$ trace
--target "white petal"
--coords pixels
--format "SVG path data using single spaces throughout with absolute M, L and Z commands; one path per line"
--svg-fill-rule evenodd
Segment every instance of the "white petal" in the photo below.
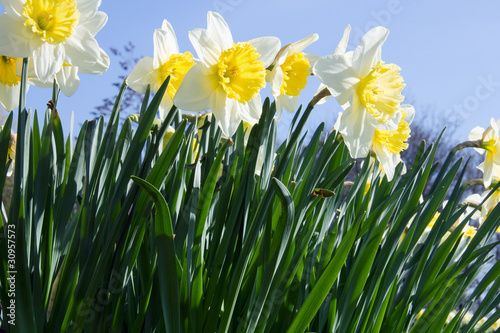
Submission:
M 211 95 L 215 93 L 217 88 L 217 82 L 210 76 L 203 73 L 203 64 L 196 64 L 188 71 L 174 97 L 174 104 L 181 109 L 189 111 L 201 111 L 209 109 L 211 104 Z
M 319 37 L 318 34 L 312 34 L 296 42 L 292 43 L 292 48 L 291 52 L 295 53 L 300 52 L 301 52 L 308 46 L 314 42 L 318 40 Z
M 366 112 L 366 109 L 363 108 L 365 113 L 367 113 L 366 120 L 374 127 L 381 130 L 397 130 L 398 127 L 402 117 L 402 115 L 400 111 L 397 112 L 394 117 L 385 123 L 379 123 L 376 119 L 376 118 Z
M 66 59 L 65 61 L 73 65 L 83 68 L 94 65 L 98 60 L 101 54 L 101 50 L 93 35 L 83 26 L 79 26 L 75 29 L 75 33 L 64 43 L 66 52 Z
M 242 120 L 242 104 L 233 99 L 227 98 L 225 94 L 221 88 L 217 93 L 213 94 L 210 102 L 212 111 L 218 121 L 220 127 L 222 131 L 226 137 L 231 137 L 236 131 L 239 125 Z
M 173 102 L 172 97 L 171 99 L 168 95 L 168 93 L 165 93 L 160 104 L 159 111 L 160 115 L 160 119 L 164 120 L 172 107 L 174 103 Z
M 227 49 L 231 48 L 233 45 L 233 39 L 229 28 L 226 22 L 220 14 L 213 12 L 209 11 L 207 14 L 207 30 L 208 34 L 213 41 L 216 45 L 221 51 Z
M 89 32 L 94 36 L 102 29 L 107 22 L 108 18 L 107 14 L 103 12 L 99 11 L 100 12 L 96 12 L 94 16 L 89 18 L 84 22 L 80 23 L 85 27 L 86 27 Z
M 481 166 L 483 169 L 483 177 L 484 185 L 486 188 L 490 187 L 492 181 L 493 171 L 493 162 L 491 158 L 490 154 L 486 154 L 485 160 L 478 168 Z
M 280 89 L 283 82 L 283 72 L 280 66 L 275 66 L 272 71 L 267 73 L 266 80 L 270 80 L 269 81 L 271 85 L 271 91 L 273 96 L 278 96 L 281 94 Z
M 354 51 L 352 63 L 355 70 L 361 78 L 366 76 L 374 65 L 381 59 L 381 48 L 388 36 L 389 32 L 386 28 L 380 26 L 372 29 L 365 34 L 362 38 L 359 46 Z
M 11 111 L 15 109 L 19 105 L 20 93 L 20 84 L 15 85 L 11 86 L 0 84 L 0 103 L 6 111 Z M 5 119 L 0 122 L 0 126 L 3 126 Z M 6 112 L 1 111 L 2 117 Z
M 262 103 L 260 94 L 257 94 L 257 96 L 250 100 L 246 105 L 242 105 L 239 109 L 241 113 L 241 116 L 242 120 L 247 122 L 251 124 L 256 124 L 259 120 L 261 116 L 262 112 Z
M 474 128 L 473 128 L 470 133 L 468 137 L 469 137 L 469 140 L 474 141 L 481 140 L 484 132 L 485 131 L 483 127 L 478 126 Z
M 1 0 L 0 3 L 3 5 L 4 9 L 8 15 L 17 16 L 22 16 L 23 8 L 23 1 L 15 0 Z
M 404 120 L 405 120 L 406 123 L 410 124 L 413 122 L 415 114 L 415 110 L 413 106 L 408 104 L 405 104 L 401 105 L 401 107 L 405 112 L 407 114 Z
M 80 13 L 80 22 L 85 22 L 89 19 L 95 16 L 98 10 L 98 8 L 101 4 L 101 0 L 78 0 L 77 3 L 77 8 Z
M 311 70 L 315 64 L 317 61 L 317 60 L 321 58 L 321 57 L 315 54 L 310 53 L 306 53 L 305 52 L 304 57 L 309 61 L 310 67 Z
M 147 86 L 150 85 L 152 89 L 155 82 L 156 72 L 153 66 L 153 59 L 150 57 L 144 57 L 136 64 L 132 71 L 129 75 L 126 80 L 131 89 L 139 93 L 143 94 L 147 91 Z
M 345 53 L 347 48 L 349 38 L 351 30 L 351 26 L 349 24 L 345 29 L 342 38 L 334 52 L 335 55 L 340 55 Z
M 341 105 L 347 103 L 359 80 L 354 71 L 348 58 L 344 55 L 328 55 L 317 60 L 317 61 L 313 68 L 313 73 L 321 82 L 327 86 L 332 94 Z
M 271 65 L 280 49 L 280 40 L 276 37 L 261 37 L 254 39 L 250 40 L 251 45 L 256 48 L 257 53 L 260 54 L 259 60 L 263 62 L 265 69 Z
M 53 45 L 48 43 L 43 43 L 39 48 L 35 50 L 33 56 L 35 73 L 37 78 L 43 82 L 47 82 L 54 79 L 55 74 L 61 70 L 63 64 L 64 54 L 64 47 L 60 44 Z
M 299 104 L 299 96 L 295 96 L 283 95 L 283 98 L 281 99 L 283 107 L 285 110 L 291 113 L 293 113 L 297 111 Z
M 0 126 L 4 126 L 5 123 L 10 113 L 11 112 L 3 111 L 5 110 L 0 110 Z M 1 86 L 0 88 L 1 90 Z
M 400 163 L 400 159 L 397 154 L 390 154 L 384 146 L 378 145 L 374 145 L 372 148 L 375 154 L 377 159 L 382 167 L 389 181 L 393 179 L 396 167 Z
M 341 133 L 345 143 L 349 150 L 352 157 L 355 158 L 365 158 L 369 152 L 375 129 L 366 119 L 367 113 L 355 105 L 347 108 L 341 117 L 339 128 L 339 132 Z
M 9 16 L 6 12 L 5 13 L 0 14 L 0 54 L 5 56 L 23 58 L 32 56 L 32 46 L 39 46 L 41 43 L 38 38 L 32 40 L 34 35 L 24 26 L 24 20 Z
M 208 34 L 206 30 L 202 29 L 194 29 L 189 32 L 189 38 L 201 61 L 208 67 L 209 67 L 218 63 L 218 60 L 222 50 L 218 48 Z
M 176 36 L 172 26 L 167 20 L 163 20 L 162 29 L 155 30 L 154 37 L 154 65 L 156 69 L 162 64 L 168 61 L 170 56 L 173 54 L 179 54 L 179 48 Z
M 56 75 L 56 80 L 61 90 L 65 96 L 69 97 L 73 95 L 76 91 L 79 85 L 80 81 L 78 74 L 78 68 L 75 66 L 64 66 Z
M 98 75 L 102 74 L 108 70 L 110 64 L 110 60 L 109 57 L 104 50 L 100 49 L 100 55 L 95 64 L 90 65 L 82 67 L 78 67 L 78 69 L 79 73 L 86 74 Z

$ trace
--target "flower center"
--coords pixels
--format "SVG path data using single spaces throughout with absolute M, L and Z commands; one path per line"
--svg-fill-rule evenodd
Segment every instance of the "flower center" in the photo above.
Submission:
M 263 62 L 257 59 L 261 56 L 256 52 L 256 48 L 251 46 L 250 42 L 241 42 L 237 44 L 233 44 L 233 47 L 223 51 L 219 57 L 218 68 L 218 82 L 227 94 L 228 97 L 236 100 L 244 104 L 254 98 L 265 85 L 265 70 Z
M 193 59 L 193 55 L 189 52 L 185 52 L 184 54 L 173 54 L 170 56 L 168 61 L 160 65 L 157 78 L 156 86 L 154 90 L 157 91 L 166 78 L 170 75 L 170 79 L 167 91 L 169 97 L 172 98 L 174 97 L 184 77 L 189 70 L 195 63 L 192 59 Z
M 74 33 L 79 20 L 80 14 L 77 8 L 76 0 L 26 0 L 23 10 L 23 14 L 26 18 L 24 25 L 31 28 L 32 32 L 37 35 L 45 42 L 56 44 L 64 42 Z
M 367 112 L 376 118 L 379 123 L 385 123 L 392 119 L 400 108 L 400 104 L 404 99 L 401 92 L 405 86 L 402 78 L 399 74 L 400 68 L 393 64 L 386 64 L 382 60 L 374 66 L 369 74 L 361 80 L 358 86 L 357 91 L 361 104 L 366 107 Z
M 408 143 L 404 142 L 410 137 L 410 132 L 411 132 L 409 124 L 404 120 L 407 115 L 403 110 L 402 113 L 402 118 L 396 130 L 383 130 L 375 129 L 374 137 L 372 143 L 381 145 L 385 147 L 389 153 L 393 154 L 397 154 L 404 150 L 408 148 Z
M 303 52 L 297 52 L 286 58 L 285 62 L 281 66 L 283 73 L 283 82 L 280 88 L 281 95 L 299 96 L 301 90 L 304 89 L 307 83 L 307 79 L 310 74 L 309 67 L 310 69 L 310 64 L 307 58 L 305 58 Z
M 0 61 L 0 84 L 8 86 L 11 86 L 19 84 L 21 80 L 19 76 L 16 75 L 16 65 L 19 58 L 13 58 L 5 56 L 1 56 Z

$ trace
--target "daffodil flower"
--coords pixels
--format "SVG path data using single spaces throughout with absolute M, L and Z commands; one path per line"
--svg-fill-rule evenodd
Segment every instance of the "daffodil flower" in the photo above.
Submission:
M 500 122 L 499 118 L 496 122 L 492 117 L 490 121 L 491 126 L 485 130 L 481 127 L 475 127 L 469 135 L 469 140 L 479 142 L 480 148 L 475 148 L 480 154 L 484 154 L 486 152 L 485 160 L 478 167 L 483 173 L 484 183 L 485 187 L 489 187 L 493 178 L 495 177 L 500 178 L 500 138 L 499 134 Z
M 319 57 L 312 54 L 306 54 L 301 51 L 318 39 L 318 34 L 313 34 L 296 42 L 286 45 L 279 51 L 266 76 L 266 81 L 270 82 L 272 94 L 275 98 L 278 117 L 279 120 L 283 109 L 289 112 L 295 112 L 298 108 L 300 92 L 306 87 L 307 80 L 311 73 L 312 66 Z
M 393 179 L 396 166 L 402 161 L 400 155 L 402 151 L 408 148 L 407 140 L 409 139 L 411 130 L 410 129 L 410 125 L 414 117 L 414 108 L 410 105 L 402 105 L 402 117 L 396 130 L 381 130 L 376 128 L 373 136 L 371 149 L 382 167 L 389 181 Z
M 156 29 L 154 33 L 154 58 L 148 57 L 142 58 L 136 65 L 127 79 L 127 84 L 134 90 L 140 93 L 145 93 L 149 84 L 153 92 L 157 91 L 169 75 L 170 79 L 167 91 L 163 98 L 159 109 L 160 113 L 160 118 L 164 119 L 167 113 L 173 105 L 173 99 L 185 75 L 195 63 L 193 56 L 190 52 L 180 53 L 175 33 L 170 23 L 164 19 L 161 29 Z
M 15 109 L 19 104 L 20 92 L 20 86 L 21 78 L 16 74 L 18 63 L 22 63 L 22 59 L 9 57 L 0 55 L 0 103 L 6 111 L 11 111 Z
M 353 158 L 365 157 L 369 151 L 374 133 L 376 128 L 383 130 L 396 130 L 401 119 L 401 104 L 405 98 L 400 94 L 405 85 L 399 73 L 400 68 L 393 64 L 386 64 L 381 59 L 381 48 L 387 37 L 389 32 L 386 28 L 376 27 L 366 33 L 361 40 L 360 45 L 353 51 L 342 54 L 335 54 L 319 58 L 313 68 L 314 75 L 318 77 L 321 82 L 327 86 L 331 93 L 342 106 L 347 105 L 340 121 L 339 130 Z
M 32 57 L 34 61 L 34 70 L 38 79 L 43 82 L 51 81 L 56 74 L 61 71 L 65 62 L 81 68 L 88 68 L 98 62 L 103 52 L 94 37 L 97 32 L 103 27 L 107 20 L 106 14 L 98 11 L 101 0 L 2 0 L 1 2 L 6 12 L 0 15 L 0 54 L 19 58 Z
M 280 47 L 279 39 L 275 37 L 262 37 L 246 42 L 234 43 L 229 27 L 220 14 L 208 12 L 208 20 L 207 29 L 195 29 L 189 32 L 189 37 L 201 61 L 193 66 L 186 75 L 174 98 L 174 104 L 181 109 L 189 111 L 200 111 L 211 109 L 216 118 L 221 129 L 228 138 L 234 134 L 240 122 L 244 120 L 252 124 L 257 123 L 262 111 L 260 95 L 260 91 L 265 85 L 266 68 L 271 64 Z

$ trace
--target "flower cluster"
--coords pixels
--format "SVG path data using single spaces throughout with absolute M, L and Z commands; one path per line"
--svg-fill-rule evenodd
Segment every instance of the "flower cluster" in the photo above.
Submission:
M 21 64 L 20 58 L 32 58 L 28 74 L 30 83 L 42 87 L 52 87 L 54 81 L 58 84 L 62 92 L 68 96 L 72 95 L 78 87 L 79 83 L 78 73 L 91 74 L 101 74 L 106 71 L 109 66 L 109 57 L 99 46 L 94 37 L 100 31 L 107 21 L 107 15 L 98 10 L 101 0 L 11 0 L 1 2 L 5 9 L 5 13 L 0 14 L 0 29 L 2 33 L 0 37 L 0 101 L 5 110 L 10 111 L 17 107 L 19 99 L 19 91 Z
M 363 158 L 372 153 L 378 160 L 389 180 L 393 179 L 395 167 L 401 162 L 400 152 L 406 148 L 414 113 L 413 106 L 401 104 L 404 99 L 401 92 L 405 85 L 399 73 L 400 68 L 393 64 L 386 64 L 381 59 L 381 48 L 388 35 L 388 30 L 382 27 L 373 28 L 362 39 L 360 44 L 354 51 L 346 52 L 351 26 L 346 27 L 344 35 L 333 55 L 322 57 L 302 51 L 318 39 L 318 34 L 313 34 L 298 41 L 281 46 L 280 40 L 275 37 L 263 37 L 244 42 L 235 42 L 228 25 L 219 13 L 208 12 L 207 29 L 195 29 L 189 32 L 189 38 L 199 58 L 193 58 L 190 52 L 180 53 L 175 34 L 170 23 L 164 21 L 162 27 L 154 32 L 154 58 L 146 57 L 140 60 L 127 79 L 129 86 L 139 93 L 144 93 L 149 85 L 155 93 L 163 81 L 170 75 L 170 86 L 162 101 L 160 112 L 162 119 L 173 104 L 184 110 L 196 112 L 211 109 L 224 135 L 228 137 L 232 136 L 242 121 L 251 125 L 256 124 L 262 112 L 260 91 L 269 83 L 275 100 L 278 121 L 283 110 L 294 112 L 298 107 L 300 94 L 308 82 L 309 77 L 313 75 L 321 81 L 320 90 L 326 90 L 337 99 L 344 109 L 340 116 L 338 130 L 342 136 L 353 158 Z

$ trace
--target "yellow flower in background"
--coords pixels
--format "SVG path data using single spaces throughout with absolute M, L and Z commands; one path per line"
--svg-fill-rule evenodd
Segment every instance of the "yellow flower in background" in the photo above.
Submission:
M 402 105 L 402 117 L 396 130 L 385 130 L 375 129 L 371 148 L 390 182 L 393 178 L 396 167 L 402 161 L 400 155 L 402 151 L 408 148 L 407 140 L 410 138 L 410 125 L 413 120 L 415 111 L 411 105 Z
M 375 128 L 382 130 L 396 130 L 401 119 L 401 104 L 404 99 L 401 93 L 405 85 L 399 73 L 400 68 L 393 64 L 386 64 L 381 59 L 381 48 L 387 37 L 389 32 L 386 28 L 376 27 L 365 34 L 357 48 L 353 51 L 342 54 L 329 55 L 318 59 L 313 68 L 313 72 L 345 109 L 340 119 L 339 130 L 353 158 L 365 157 L 369 151 L 375 130 Z
M 46 82 L 52 80 L 56 74 L 62 70 L 63 63 L 66 62 L 85 70 L 95 65 L 99 60 L 104 52 L 99 46 L 94 37 L 99 30 L 104 26 L 107 20 L 106 14 L 98 11 L 100 0 L 11 0 L 2 2 L 6 12 L 0 15 L 0 54 L 18 58 L 32 57 L 34 61 L 34 71 L 39 81 Z
M 318 39 L 318 34 L 313 34 L 293 43 L 288 44 L 281 49 L 271 65 L 266 77 L 266 81 L 270 82 L 272 94 L 275 97 L 277 114 L 279 120 L 283 109 L 289 112 L 294 112 L 298 109 L 300 92 L 306 87 L 307 80 L 311 73 L 312 66 L 319 57 L 312 54 L 303 54 L 303 50 Z
M 189 36 L 200 60 L 186 75 L 174 98 L 174 104 L 183 110 L 194 111 L 212 110 L 224 135 L 229 137 L 233 135 L 241 121 L 246 121 L 252 124 L 256 124 L 262 112 L 260 91 L 265 85 L 266 68 L 271 64 L 280 47 L 279 39 L 275 37 L 264 37 L 245 42 L 234 43 L 230 30 L 221 15 L 210 11 L 207 16 L 207 29 L 197 29 L 190 31 Z
M 21 78 L 16 74 L 17 70 L 18 64 L 22 64 L 22 59 L 9 57 L 0 55 L 0 103 L 6 111 L 12 111 L 18 106 L 19 102 L 20 88 L 20 84 Z
M 165 119 L 166 115 L 173 105 L 173 99 L 186 74 L 195 63 L 193 56 L 190 52 L 180 53 L 176 36 L 173 28 L 167 20 L 164 20 L 161 29 L 156 29 L 154 33 L 154 57 L 144 57 L 138 62 L 130 74 L 127 79 L 127 84 L 134 90 L 140 93 L 145 93 L 148 85 L 150 85 L 153 92 L 157 92 L 161 85 L 169 75 L 170 79 L 167 91 L 163 97 L 159 110 L 161 119 Z
M 474 148 L 481 154 L 486 153 L 484 162 L 477 167 L 483 172 L 484 183 L 485 187 L 490 187 L 493 178 L 500 178 L 500 135 L 499 137 L 500 119 L 496 120 L 491 118 L 489 127 L 485 130 L 481 127 L 476 127 L 469 133 L 469 140 L 474 141 L 479 141 L 480 145 L 480 148 Z

